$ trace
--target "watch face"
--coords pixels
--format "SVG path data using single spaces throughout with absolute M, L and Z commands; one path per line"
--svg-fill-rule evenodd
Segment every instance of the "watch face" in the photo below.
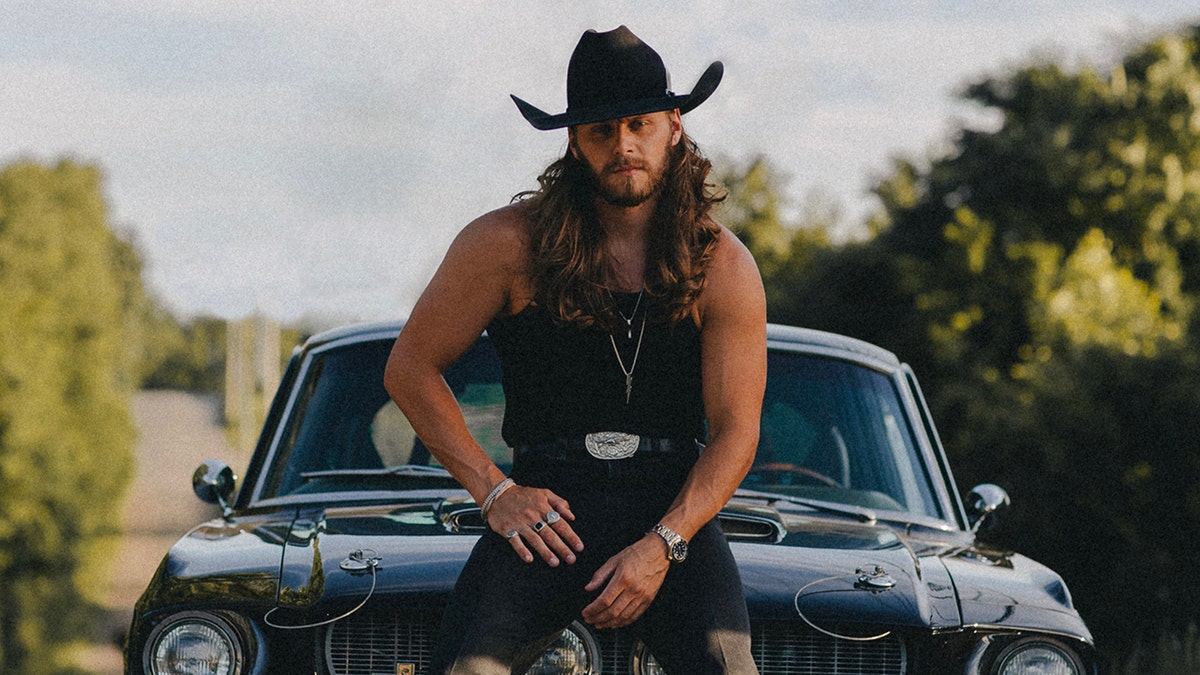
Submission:
M 681 541 L 676 543 L 671 546 L 671 557 L 676 562 L 682 562 L 686 559 L 687 553 L 687 544 Z

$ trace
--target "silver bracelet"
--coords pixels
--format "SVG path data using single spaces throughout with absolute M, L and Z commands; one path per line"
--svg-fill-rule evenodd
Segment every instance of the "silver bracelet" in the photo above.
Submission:
M 515 482 L 510 478 L 507 477 L 494 487 L 485 499 L 481 507 L 481 517 L 486 522 L 490 508 L 498 497 L 504 492 L 510 488 L 515 486 Z

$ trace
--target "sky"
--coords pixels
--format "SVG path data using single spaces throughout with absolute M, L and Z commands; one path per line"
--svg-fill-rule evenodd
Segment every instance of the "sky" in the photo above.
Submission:
M 552 114 L 565 110 L 566 63 L 583 30 L 627 26 L 664 57 L 675 92 L 688 92 L 709 62 L 723 60 L 726 76 L 711 99 L 684 117 L 684 126 L 721 168 L 764 155 L 781 174 L 793 209 L 812 198 L 838 204 L 849 231 L 876 206 L 869 190 L 899 156 L 918 161 L 941 152 L 960 126 L 986 127 L 996 121 L 955 96 L 965 84 L 1040 60 L 1105 69 L 1131 45 L 1200 18 L 1195 0 L 779 0 L 634 0 L 557 3 L 532 1 L 268 0 L 0 0 L 0 162 L 73 160 L 100 167 L 111 221 L 143 251 L 150 290 L 181 319 L 202 315 L 236 318 L 257 312 L 285 322 L 340 322 L 404 317 L 457 232 L 470 220 L 536 185 L 537 174 L 565 151 L 566 131 L 537 132 L 516 112 L 511 93 Z

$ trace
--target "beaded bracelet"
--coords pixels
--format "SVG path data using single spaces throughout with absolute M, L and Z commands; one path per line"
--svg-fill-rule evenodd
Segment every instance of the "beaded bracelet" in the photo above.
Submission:
M 486 522 L 489 510 L 494 502 L 501 494 L 510 488 L 515 486 L 515 482 L 510 478 L 505 478 L 493 488 L 484 501 L 481 507 L 481 517 Z

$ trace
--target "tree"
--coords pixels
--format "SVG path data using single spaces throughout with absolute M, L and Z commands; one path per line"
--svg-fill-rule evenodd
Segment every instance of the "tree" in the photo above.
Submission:
M 998 537 L 1063 572 L 1102 649 L 1117 658 L 1134 650 L 1138 641 L 1159 642 L 1155 631 L 1180 626 L 1200 614 L 1181 569 L 1191 569 L 1200 522 L 1200 342 L 1195 307 L 1200 298 L 1200 25 L 1138 46 L 1111 68 L 1068 71 L 1052 63 L 1035 63 L 972 84 L 964 97 L 996 113 L 1000 125 L 990 129 L 960 128 L 950 150 L 921 164 L 901 160 L 876 189 L 883 208 L 868 222 L 871 238 L 843 245 L 807 248 L 804 256 L 788 257 L 761 229 L 771 209 L 750 210 L 752 251 L 762 257 L 771 318 L 851 334 L 884 345 L 912 364 L 923 381 L 957 473 L 964 486 L 987 480 L 1007 485 L 1017 505 L 1011 527 Z
M 102 562 L 118 525 L 113 518 L 131 470 L 133 430 L 128 400 L 137 381 L 138 325 L 149 300 L 140 284 L 141 262 L 132 243 L 115 235 L 108 223 L 98 170 L 66 161 L 51 167 L 25 162 L 0 170 L 0 317 L 0 421 L 0 671 L 50 674 L 69 670 L 65 646 L 87 635 L 106 571 Z

